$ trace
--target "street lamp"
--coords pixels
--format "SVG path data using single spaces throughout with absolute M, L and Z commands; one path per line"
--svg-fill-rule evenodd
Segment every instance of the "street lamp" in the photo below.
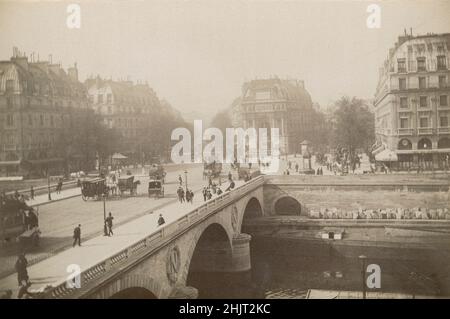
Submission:
M 358 257 L 361 261 L 362 265 L 362 270 L 361 272 L 362 276 L 362 289 L 363 299 L 366 299 L 366 261 L 367 257 L 365 255 L 361 255 Z
M 47 174 L 48 188 L 48 200 L 50 201 L 52 200 L 51 195 L 50 180 L 50 174 L 49 176 L 48 172 L 47 170 Z
M 103 205 L 104 221 L 104 236 L 107 236 L 108 235 L 107 231 L 106 220 L 106 196 L 104 193 L 102 196 L 103 201 Z
M 186 191 L 185 189 L 186 193 L 188 189 L 187 176 L 187 170 L 184 171 L 185 175 L 185 185 Z

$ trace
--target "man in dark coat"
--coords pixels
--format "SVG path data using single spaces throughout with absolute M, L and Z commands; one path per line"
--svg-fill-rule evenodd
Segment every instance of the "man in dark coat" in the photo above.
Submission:
M 78 246 L 81 246 L 81 224 L 79 224 L 76 228 L 75 226 L 73 237 L 74 238 L 73 247 L 78 243 Z
M 107 235 L 109 236 L 113 235 L 113 230 L 112 232 L 113 225 L 113 221 L 114 217 L 112 215 L 110 211 L 109 214 L 105 221 L 108 229 Z
M 164 218 L 163 217 L 161 213 L 159 216 L 158 222 L 158 226 L 160 226 L 164 224 L 165 222 Z
M 23 281 L 26 281 L 24 282 L 28 283 L 29 279 L 27 271 L 28 262 L 23 253 L 21 253 L 18 257 L 18 258 L 15 265 L 16 272 L 17 270 L 18 282 L 19 286 L 21 286 Z

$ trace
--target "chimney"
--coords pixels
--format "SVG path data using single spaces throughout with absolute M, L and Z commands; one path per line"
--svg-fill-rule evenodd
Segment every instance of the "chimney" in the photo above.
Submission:
M 70 79 L 75 82 L 78 82 L 78 76 L 77 63 L 75 62 L 73 67 L 68 68 L 68 74 Z
M 23 68 L 28 71 L 28 61 L 27 57 L 21 54 L 21 53 L 16 46 L 13 49 L 13 57 L 11 57 L 11 62 L 13 62 L 17 64 Z

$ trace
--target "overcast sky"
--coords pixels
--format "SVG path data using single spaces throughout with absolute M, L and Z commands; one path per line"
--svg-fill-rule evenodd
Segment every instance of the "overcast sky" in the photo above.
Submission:
M 129 77 L 133 80 L 147 80 L 161 98 L 165 98 L 184 114 L 195 112 L 208 118 L 218 110 L 229 106 L 233 99 L 240 94 L 242 83 L 247 80 L 277 75 L 282 78 L 294 78 L 303 79 L 312 99 L 324 106 L 343 95 L 372 98 L 375 90 L 379 67 L 398 36 L 411 27 L 414 34 L 450 32 L 450 1 L 391 1 L 387 3 L 372 1 L 164 1 L 34 1 L 10 2 L 0 0 L 0 60 L 9 60 L 14 45 L 29 55 L 33 50 L 42 60 L 53 54 L 53 62 L 61 61 L 64 68 L 77 61 L 81 80 L 92 74 L 115 79 Z M 81 29 L 69 29 L 66 25 L 66 8 L 69 3 L 79 3 L 81 7 Z M 377 3 L 381 8 L 381 29 L 370 29 L 366 27 L 367 5 Z

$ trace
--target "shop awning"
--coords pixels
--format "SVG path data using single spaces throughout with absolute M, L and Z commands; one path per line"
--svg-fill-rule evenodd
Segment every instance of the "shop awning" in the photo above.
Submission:
M 375 155 L 375 160 L 378 161 L 385 162 L 389 162 L 398 161 L 398 157 L 396 153 L 388 149 L 385 149 L 379 153 Z
M 384 150 L 385 150 L 385 146 L 383 143 L 382 145 L 378 147 L 374 150 L 372 152 L 373 155 L 376 155 Z
M 0 161 L 0 166 L 13 166 L 20 165 L 21 161 L 19 160 L 15 160 L 17 161 Z
M 128 157 L 123 155 L 119 153 L 116 153 L 112 155 L 112 159 L 116 160 L 127 159 Z

